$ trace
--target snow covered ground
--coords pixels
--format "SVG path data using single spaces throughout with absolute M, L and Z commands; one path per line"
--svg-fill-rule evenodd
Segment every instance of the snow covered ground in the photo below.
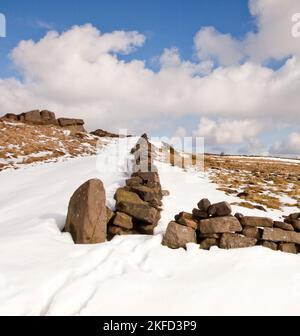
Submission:
M 228 251 L 215 248 L 209 252 L 200 250 L 198 246 L 191 244 L 186 251 L 182 249 L 174 251 L 161 246 L 162 233 L 175 214 L 183 210 L 191 211 L 202 197 L 207 197 L 213 202 L 226 200 L 233 202 L 238 200 L 219 192 L 205 174 L 192 171 L 187 173 L 177 168 L 167 168 L 162 163 L 160 170 L 162 186 L 172 194 L 164 199 L 164 208 L 161 221 L 155 236 L 136 236 L 116 237 L 112 242 L 90 246 L 74 245 L 69 234 L 61 233 L 65 220 L 69 198 L 78 186 L 90 178 L 99 177 L 105 183 L 109 207 L 114 205 L 113 196 L 116 189 L 124 183 L 127 176 L 124 172 L 114 169 L 116 164 L 120 166 L 126 161 L 128 152 L 124 150 L 118 160 L 114 160 L 117 147 L 128 139 L 114 140 L 97 156 L 72 159 L 67 161 L 26 167 L 18 170 L 8 170 L 0 173 L 0 314 L 29 315 L 239 315 L 300 314 L 300 256 L 276 252 L 260 247 Z M 265 212 L 235 207 L 234 211 L 265 216 Z M 273 210 L 269 215 L 278 220 L 282 213 Z M 136 137 L 130 140 L 131 148 L 136 142 Z

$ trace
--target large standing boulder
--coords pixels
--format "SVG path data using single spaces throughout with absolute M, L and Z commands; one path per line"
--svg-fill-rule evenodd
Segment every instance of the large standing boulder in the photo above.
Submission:
M 69 205 L 67 218 L 65 227 L 65 231 L 71 234 L 75 243 L 78 244 L 92 244 L 106 242 L 107 225 L 108 213 L 106 206 L 106 196 L 103 184 L 99 179 L 91 179 L 77 189 L 71 198 Z
M 196 233 L 194 229 L 181 225 L 175 222 L 171 222 L 168 226 L 165 236 L 164 236 L 162 244 L 172 249 L 185 248 L 188 243 L 197 243 Z
M 242 227 L 236 217 L 227 216 L 225 217 L 218 217 L 202 220 L 199 221 L 199 229 L 202 234 L 219 233 L 241 232 L 242 231 Z

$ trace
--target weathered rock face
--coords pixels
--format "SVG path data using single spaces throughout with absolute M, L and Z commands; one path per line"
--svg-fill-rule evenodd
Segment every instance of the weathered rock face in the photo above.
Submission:
M 282 242 L 300 244 L 300 233 L 299 233 L 292 231 L 288 231 L 274 228 L 274 229 L 269 228 L 265 228 L 264 230 L 262 239 L 264 240 L 276 242 Z
M 44 110 L 40 112 L 40 113 L 42 120 L 55 120 L 56 118 L 55 113 L 47 110 Z
M 84 125 L 84 121 L 81 119 L 65 118 L 59 118 L 58 121 L 60 126 L 63 127 L 78 125 Z
M 195 243 L 197 242 L 195 230 L 191 228 L 187 227 L 186 227 L 175 222 L 171 222 L 168 226 L 166 233 L 163 240 L 163 245 L 167 246 L 170 248 L 174 249 L 181 248 L 185 248 L 188 243 Z
M 228 216 L 224 216 L 226 217 L 221 217 L 211 218 L 199 221 L 199 229 L 202 234 L 219 233 L 241 232 L 242 230 L 242 226 L 241 226 L 239 221 L 234 217 Z
M 33 110 L 33 111 L 26 112 L 16 116 L 19 121 L 35 125 L 58 125 L 58 121 L 56 119 L 55 113 L 47 110 L 43 110 L 41 111 L 37 110 Z
M 65 231 L 71 233 L 73 239 L 76 244 L 92 244 L 106 242 L 107 221 L 109 216 L 106 206 L 106 197 L 103 183 L 97 179 L 93 179 L 88 181 L 76 190 L 71 199 L 69 205 L 67 218 L 65 227 Z
M 219 202 L 221 203 L 217 203 L 210 206 L 208 210 L 208 214 L 212 216 L 227 216 L 231 215 L 232 211 L 230 204 L 227 202 Z
M 58 122 L 61 127 L 67 128 L 71 130 L 73 129 L 77 132 L 86 132 L 85 128 L 84 127 L 84 121 L 81 119 L 62 118 L 61 117 L 60 119 L 59 117 Z
M 29 123 L 40 124 L 42 121 L 41 115 L 39 110 L 32 110 L 34 111 L 25 112 L 27 113 L 22 113 L 20 116 L 20 121 L 28 122 Z
M 245 216 L 239 219 L 241 224 L 244 226 L 259 227 L 267 227 L 272 228 L 273 226 L 273 220 L 269 218 L 261 217 L 257 217 Z
M 43 124 L 47 124 L 58 125 L 58 122 L 56 118 L 55 113 L 47 110 L 44 110 L 40 112 L 40 114 L 42 121 Z
M 224 233 L 221 238 L 220 245 L 221 248 L 226 249 L 244 248 L 248 247 L 252 247 L 256 245 L 258 239 L 246 237 L 238 234 L 228 233 Z

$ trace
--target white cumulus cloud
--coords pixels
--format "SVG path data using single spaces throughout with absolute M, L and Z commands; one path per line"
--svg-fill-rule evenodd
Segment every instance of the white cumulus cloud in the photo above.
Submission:
M 270 152 L 272 155 L 289 156 L 295 156 L 300 157 L 300 133 L 296 132 L 292 133 L 285 139 L 276 143 L 276 144 L 271 147 Z
M 271 131 L 271 124 L 279 132 L 281 127 L 294 126 L 299 120 L 300 94 L 300 40 L 292 37 L 292 12 L 300 12 L 300 3 L 296 0 L 250 0 L 250 9 L 257 25 L 257 31 L 248 33 L 243 39 L 238 40 L 226 33 L 217 32 L 213 27 L 200 29 L 194 40 L 198 61 L 183 60 L 177 47 L 167 49 L 159 56 L 160 66 L 158 72 L 148 68 L 145 61 L 137 60 L 132 56 L 131 61 L 122 61 L 122 55 L 131 53 L 146 43 L 145 36 L 137 32 L 116 31 L 109 33 L 103 33 L 91 25 L 75 26 L 63 33 L 49 32 L 39 41 L 21 41 L 11 53 L 11 58 L 14 67 L 18 69 L 21 79 L 13 78 L 0 78 L 0 110 L 4 113 L 17 113 L 36 108 L 46 108 L 54 111 L 61 116 L 80 117 L 86 120 L 88 129 L 105 128 L 115 131 L 119 128 L 128 128 L 130 132 L 148 132 L 154 130 L 163 134 L 164 127 L 174 125 L 174 129 L 183 134 L 179 121 L 188 118 L 196 119 L 194 129 L 197 133 L 205 135 L 212 144 L 242 144 L 246 148 L 248 143 L 257 144 L 263 126 L 265 131 Z M 271 58 L 284 59 L 284 64 L 278 71 L 268 67 L 264 62 Z
M 246 141 L 250 141 L 258 135 L 263 127 L 253 120 L 236 120 L 216 121 L 206 118 L 202 118 L 199 124 L 197 129 L 194 134 L 196 136 L 204 137 L 206 144 L 211 145 L 236 144 L 240 144 Z

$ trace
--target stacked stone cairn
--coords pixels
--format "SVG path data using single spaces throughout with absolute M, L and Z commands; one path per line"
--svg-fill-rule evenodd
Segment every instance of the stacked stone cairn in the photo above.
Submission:
M 185 248 L 188 243 L 193 243 L 200 244 L 201 249 L 208 250 L 212 247 L 216 246 L 223 249 L 230 249 L 251 247 L 259 245 L 274 250 L 279 250 L 283 252 L 292 253 L 296 254 L 300 252 L 300 213 L 292 214 L 285 218 L 284 222 L 276 221 L 266 217 L 260 217 L 244 216 L 241 214 L 232 215 L 232 210 L 230 204 L 226 202 L 222 202 L 212 205 L 208 199 L 202 199 L 192 213 L 182 212 L 176 216 L 174 221 L 170 222 L 163 240 L 163 245 L 167 246 L 173 249 Z
M 133 172 L 130 178 L 126 182 L 126 186 L 118 189 L 115 195 L 116 205 L 116 212 L 113 216 L 108 225 L 108 240 L 112 239 L 116 235 L 142 234 L 153 235 L 155 229 L 161 217 L 162 198 L 165 193 L 162 189 L 157 169 L 154 164 L 154 150 L 146 134 L 141 137 L 136 145 L 130 153 L 134 156 L 133 163 Z

